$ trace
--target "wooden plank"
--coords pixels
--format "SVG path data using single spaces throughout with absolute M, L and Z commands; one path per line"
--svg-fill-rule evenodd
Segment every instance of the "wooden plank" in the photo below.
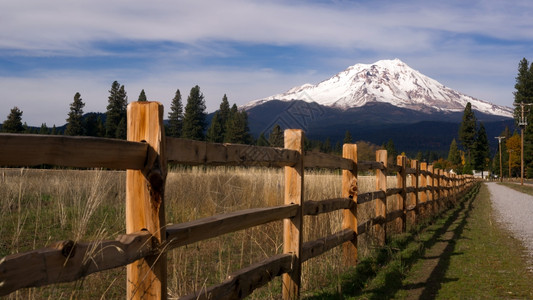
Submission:
M 417 174 L 417 169 L 415 168 L 406 168 L 406 174 L 410 175 L 413 174 Z
M 304 168 L 322 168 L 335 169 L 352 170 L 356 167 L 353 161 L 346 158 L 324 153 L 306 151 L 304 157 Z
M 68 167 L 91 168 L 105 168 L 122 170 L 129 169 L 142 169 L 146 160 L 148 145 L 144 143 L 112 139 L 89 137 L 79 137 L 25 134 L 12 134 L 2 133 L 0 136 L 0 166 L 37 166 L 43 164 Z
M 350 229 L 344 229 L 339 232 L 317 240 L 304 243 L 302 247 L 302 262 L 320 255 L 342 244 L 351 243 L 357 236 L 356 232 Z
M 387 222 L 391 222 L 401 218 L 404 212 L 402 211 L 404 210 L 393 210 L 395 211 L 391 211 L 387 212 Z
M 386 227 L 383 223 L 378 223 L 374 225 L 374 232 L 377 244 L 377 246 L 384 246 L 386 241 Z M 386 220 L 387 208 L 387 197 L 383 198 L 377 198 L 375 202 L 375 214 L 376 218 L 382 218 Z M 376 191 L 382 191 L 386 193 L 387 189 L 387 179 L 386 172 L 382 170 L 376 170 Z M 386 150 L 376 150 L 376 161 L 382 163 L 385 168 L 387 167 L 387 162 L 388 158 Z
M 434 216 L 438 213 L 435 211 L 434 192 L 434 166 L 430 164 L 427 168 L 428 172 L 427 179 L 428 197 L 427 201 L 430 203 L 428 209 L 432 216 Z
M 221 165 L 244 166 L 272 166 L 276 167 L 293 166 L 300 160 L 300 154 L 296 151 L 288 149 L 235 144 L 222 144 L 176 138 L 166 137 L 167 149 L 167 158 L 169 162 L 191 165 Z
M 387 197 L 388 196 L 391 196 L 400 194 L 403 190 L 402 188 L 388 188 L 386 192 Z
M 368 202 L 373 201 L 376 199 L 384 199 L 386 196 L 386 192 L 382 191 L 375 191 L 373 192 L 369 192 L 361 194 L 358 195 L 358 199 L 357 203 L 359 204 L 363 204 Z
M 393 165 L 391 166 L 387 166 L 387 171 L 390 172 L 401 172 L 403 168 L 402 166 L 397 165 Z
M 128 170 L 126 174 L 126 233 L 146 230 L 152 234 L 159 244 L 164 244 L 166 236 L 165 232 L 164 189 L 167 172 L 167 161 L 165 155 L 165 137 L 163 121 L 163 106 L 156 102 L 133 102 L 128 105 L 127 112 L 127 136 L 129 141 L 144 141 L 149 145 L 149 149 L 145 167 L 141 170 Z M 139 260 L 127 266 L 127 299 L 143 299 L 148 298 L 167 299 L 167 280 L 166 251 Z
M 313 215 L 317 215 L 331 212 L 342 209 L 351 209 L 357 205 L 353 200 L 349 198 L 336 198 L 334 199 L 330 199 L 318 201 L 305 201 L 303 209 L 303 214 L 306 216 Z
M 357 235 L 359 236 L 360 235 L 368 232 L 372 226 L 372 220 L 370 219 L 365 222 L 358 225 Z
M 434 168 L 435 177 L 434 180 L 434 184 L 435 192 L 434 197 L 435 195 L 435 201 L 436 209 L 439 213 L 443 208 L 442 203 L 442 198 L 441 181 L 440 176 L 442 171 L 438 168 Z
M 380 170 L 385 170 L 386 168 L 386 167 L 383 163 L 379 162 L 363 161 L 359 162 L 358 163 L 358 171 Z
M 343 210 L 343 214 L 342 229 L 347 229 L 354 232 L 353 239 L 343 244 L 343 249 L 344 263 L 348 266 L 356 266 L 358 257 L 357 234 L 357 218 L 358 184 L 357 173 L 358 173 L 357 166 L 357 144 L 343 144 L 343 158 L 350 161 L 355 168 L 350 170 L 343 170 L 342 175 L 342 197 L 344 197 L 352 200 L 352 207 Z
M 415 209 L 408 212 L 407 219 L 408 227 L 415 226 L 417 222 L 419 197 L 418 193 L 419 185 L 419 176 L 418 174 L 420 169 L 419 166 L 419 162 L 416 160 L 411 160 L 411 168 L 416 171 L 410 176 L 411 180 L 411 187 L 415 189 L 410 194 L 408 204 L 409 207 L 415 207 Z
M 294 261 L 294 256 L 290 254 L 279 254 L 265 260 L 247 267 L 229 275 L 227 279 L 220 284 L 205 288 L 188 295 L 180 298 L 180 300 L 211 300 L 218 299 L 223 300 L 238 299 L 242 299 L 251 294 L 255 289 L 260 287 L 271 281 L 275 277 L 285 273 L 290 272 Z
M 419 166 L 420 166 L 419 181 L 419 203 L 423 205 L 427 202 L 427 163 L 425 162 L 421 162 Z M 420 217 L 424 218 L 428 217 L 427 216 L 426 208 L 423 206 L 421 206 L 418 212 Z
M 282 275 L 283 284 L 282 289 L 282 296 L 284 300 L 299 298 L 301 278 L 301 247 L 303 239 L 303 233 L 302 229 L 303 219 L 303 200 L 304 177 L 303 146 L 304 136 L 302 130 L 289 129 L 284 131 L 284 142 L 285 148 L 297 151 L 300 155 L 300 161 L 293 167 L 285 167 L 285 186 L 284 201 L 285 205 L 296 204 L 299 206 L 296 215 L 291 218 L 284 219 L 283 242 L 283 253 L 295 255 L 291 272 Z
M 412 186 L 411 187 L 407 187 L 406 189 L 406 193 L 415 193 L 417 191 L 416 187 Z
M 296 203 L 290 205 L 265 208 L 257 208 L 244 210 L 223 214 L 208 217 L 189 222 L 166 226 L 167 244 L 163 247 L 168 250 L 225 234 L 271 222 L 293 217 L 297 214 L 299 207 Z
M 93 273 L 126 265 L 154 253 L 157 243 L 149 232 L 143 231 L 120 236 L 114 241 L 110 240 L 98 241 L 87 243 L 75 243 L 71 241 L 59 242 L 50 247 L 7 256 L 0 260 L 0 296 L 4 296 L 21 288 L 36 287 L 57 283 L 75 281 Z
M 406 211 L 407 201 L 406 183 L 407 173 L 407 157 L 403 155 L 399 155 L 397 158 L 397 165 L 401 167 L 401 170 L 396 174 L 397 180 L 397 186 L 400 191 L 397 196 L 397 200 L 398 207 L 402 212 L 399 219 L 399 224 L 402 233 L 407 231 L 406 224 L 407 224 L 406 219 L 407 209 Z

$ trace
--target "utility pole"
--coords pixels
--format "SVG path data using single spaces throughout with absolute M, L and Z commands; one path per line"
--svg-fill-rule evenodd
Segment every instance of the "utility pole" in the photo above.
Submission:
M 525 106 L 529 106 L 533 105 L 533 103 L 524 103 L 522 102 L 518 104 L 513 104 L 516 106 L 520 105 L 521 111 L 521 116 L 519 120 L 518 124 L 521 129 L 521 185 L 523 185 L 524 171 L 524 131 L 527 125 L 527 117 L 525 117 Z
M 506 138 L 504 137 L 506 136 L 499 136 L 494 138 L 498 139 L 499 145 L 499 154 L 500 170 L 500 182 L 504 181 L 503 180 L 502 173 L 502 161 L 501 144 L 501 140 Z

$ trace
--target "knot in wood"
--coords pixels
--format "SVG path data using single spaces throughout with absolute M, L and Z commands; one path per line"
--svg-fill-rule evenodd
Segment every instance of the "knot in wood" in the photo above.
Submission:
M 51 246 L 52 247 L 61 251 L 62 256 L 67 257 L 67 258 L 70 257 L 74 256 L 75 252 L 75 245 L 74 241 L 70 240 L 65 240 L 67 241 L 60 241 Z

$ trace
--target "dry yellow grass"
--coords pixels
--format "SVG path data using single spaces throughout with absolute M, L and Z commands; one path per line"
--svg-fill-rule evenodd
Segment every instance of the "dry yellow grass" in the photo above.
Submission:
M 4 169 L 0 183 L 0 257 L 10 254 L 43 247 L 55 241 L 67 239 L 82 240 L 113 239 L 116 235 L 124 232 L 125 172 L 100 171 Z M 165 194 L 167 223 L 179 223 L 217 214 L 249 208 L 282 205 L 284 182 L 282 169 L 256 168 L 218 168 L 191 167 L 173 169 L 168 175 Z M 168 286 L 171 297 L 177 297 L 223 280 L 232 272 L 277 253 L 282 250 L 282 225 L 280 221 L 226 235 L 170 251 L 168 255 Z M 23 290 L 9 295 L 8 299 L 75 298 L 122 298 L 125 294 L 125 267 L 91 275 L 84 280 L 73 283 Z M 304 263 L 302 283 L 304 291 L 333 280 L 345 270 L 339 247 L 319 257 Z M 341 175 L 337 172 L 308 171 L 305 175 L 305 200 L 318 200 L 341 197 Z M 341 229 L 341 212 L 334 212 L 314 217 L 306 217 L 304 221 L 304 241 L 310 241 L 333 233 Z M 281 287 L 279 279 L 254 293 L 251 298 L 278 298 Z M 375 190 L 374 176 L 359 176 L 359 194 Z M 374 203 L 366 203 L 359 208 L 359 222 L 365 221 L 373 215 Z M 362 234 L 360 248 L 363 255 L 371 246 L 369 238 Z M 396 177 L 389 177 L 388 183 L 391 188 L 396 185 Z

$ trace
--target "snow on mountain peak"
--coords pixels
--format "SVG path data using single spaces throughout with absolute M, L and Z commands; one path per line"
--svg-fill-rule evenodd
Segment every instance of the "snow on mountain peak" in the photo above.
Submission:
M 247 109 L 271 100 L 279 100 L 283 101 L 300 100 L 308 102 L 315 102 L 322 105 L 344 109 L 363 106 L 371 102 L 384 102 L 400 107 L 424 112 L 441 111 L 462 111 L 469 101 L 474 109 L 488 114 L 513 117 L 513 110 L 507 107 L 495 105 L 463 94 L 453 90 L 411 68 L 398 58 L 391 60 L 381 60 L 371 64 L 357 64 L 349 67 L 343 71 L 315 85 L 309 83 L 292 88 L 284 93 L 253 101 L 243 107 Z

